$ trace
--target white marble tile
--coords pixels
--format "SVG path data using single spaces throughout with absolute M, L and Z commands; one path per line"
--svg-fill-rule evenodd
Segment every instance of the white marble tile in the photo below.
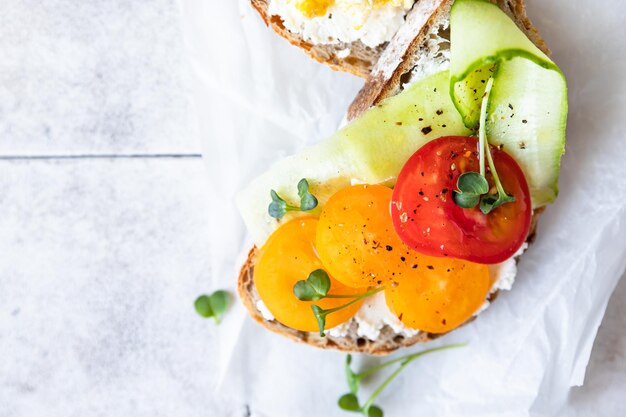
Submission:
M 198 152 L 197 140 L 191 133 L 192 110 L 185 90 L 188 78 L 185 65 L 178 7 L 175 0 L 114 0 L 100 1 L 48 0 L 44 1 L 2 0 L 0 4 L 0 136 L 0 155 L 154 153 Z
M 193 303 L 196 296 L 213 288 L 207 260 L 209 236 L 204 168 L 200 159 L 179 158 L 175 159 L 101 159 L 46 161 L 0 161 L 0 417 L 169 416 L 244 416 L 243 405 L 221 403 L 212 393 L 215 371 L 212 361 L 217 345 L 215 324 L 195 315 Z

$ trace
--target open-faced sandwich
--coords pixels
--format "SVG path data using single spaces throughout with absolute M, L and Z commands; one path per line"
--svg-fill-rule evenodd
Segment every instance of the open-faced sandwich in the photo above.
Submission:
M 525 18 L 515 22 L 510 14 L 524 9 L 509 9 L 508 2 L 496 5 L 485 0 L 419 1 L 415 7 L 428 5 L 427 14 L 407 20 L 385 50 L 365 86 L 349 110 L 349 123 L 332 137 L 276 164 L 239 194 L 238 207 L 255 243 L 241 272 L 238 285 L 240 296 L 253 318 L 271 330 L 315 346 L 382 354 L 447 333 L 478 315 L 501 289 L 510 289 L 516 274 L 516 260 L 522 255 L 535 228 L 538 213 L 556 198 L 561 156 L 564 152 L 567 97 L 565 77 L 544 51 L 543 43 Z
M 266 24 L 291 43 L 301 48 L 314 59 L 327 65 L 336 70 L 348 72 L 367 79 L 380 56 L 399 29 L 403 27 L 406 21 L 419 28 L 434 24 L 447 25 L 447 17 L 452 0 L 445 1 L 437 0 L 250 0 L 252 6 L 260 15 Z M 518 25 L 540 47 L 542 42 L 526 17 L 523 0 L 494 0 Z

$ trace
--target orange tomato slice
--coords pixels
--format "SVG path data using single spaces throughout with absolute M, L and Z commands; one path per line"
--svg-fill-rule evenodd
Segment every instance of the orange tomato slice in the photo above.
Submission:
M 368 287 L 384 285 L 389 280 L 415 276 L 415 270 L 421 262 L 419 254 L 411 249 L 401 241 L 393 226 L 390 214 L 391 189 L 381 185 L 356 185 L 344 189 L 333 195 L 323 208 L 317 228 L 316 246 L 319 256 L 328 272 L 341 282 L 351 287 Z
M 422 256 L 423 260 L 414 278 L 400 278 L 391 286 L 385 289 L 385 296 L 388 307 L 406 326 L 432 333 L 442 333 L 452 330 L 465 322 L 479 309 L 486 298 L 491 286 L 491 281 L 487 265 L 473 263 L 468 261 L 446 258 Z
M 316 253 L 314 246 L 316 229 L 319 220 L 313 217 L 304 217 L 292 220 L 284 224 L 272 234 L 260 250 L 255 264 L 254 275 L 255 285 L 261 299 L 272 314 L 278 321 L 287 326 L 298 330 L 310 332 L 319 330 L 317 322 L 311 309 L 311 305 L 315 304 L 324 309 L 328 309 L 340 306 L 347 303 L 350 299 L 323 299 L 315 302 L 301 301 L 297 299 L 293 292 L 293 288 L 297 281 L 306 279 L 310 273 L 323 267 L 322 263 Z M 355 315 L 362 303 L 361 301 L 339 311 L 329 314 L 326 319 L 326 330 L 334 327 L 346 321 Z M 330 275 L 331 286 L 328 294 L 353 294 L 357 292 L 334 279 Z

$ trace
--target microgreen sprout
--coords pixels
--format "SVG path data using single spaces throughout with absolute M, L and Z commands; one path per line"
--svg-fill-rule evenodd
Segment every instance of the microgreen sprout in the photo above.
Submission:
M 229 304 L 230 297 L 229 293 L 223 290 L 218 290 L 209 295 L 200 295 L 195 301 L 194 305 L 197 313 L 204 318 L 213 318 L 218 325 L 220 320 L 220 319 L 227 309 Z
M 324 309 L 314 304 L 310 306 L 317 321 L 321 337 L 325 336 L 324 330 L 325 330 L 326 317 L 331 314 L 348 307 L 362 300 L 383 290 L 384 287 L 373 288 L 364 293 L 358 294 L 328 294 L 331 286 L 331 282 L 327 273 L 322 269 L 317 269 L 309 274 L 308 279 L 297 281 L 293 289 L 294 295 L 301 301 L 318 301 L 325 298 L 345 298 L 351 300 L 345 304 L 331 309 Z
M 515 197 L 507 194 L 504 190 L 497 173 L 489 145 L 486 139 L 486 130 L 487 108 L 490 94 L 493 84 L 493 76 L 487 82 L 481 105 L 479 132 L 479 158 L 480 172 L 466 172 L 460 175 L 457 180 L 457 190 L 454 190 L 453 195 L 454 202 L 460 207 L 465 208 L 472 208 L 478 205 L 480 209 L 484 214 L 488 214 L 495 208 L 503 204 L 515 201 Z M 489 185 L 485 176 L 485 155 L 496 186 L 497 194 L 489 194 Z
M 317 301 L 327 296 L 331 284 L 327 273 L 321 268 L 310 273 L 307 279 L 298 281 L 294 286 L 294 293 L 299 300 L 304 301 Z
M 349 392 L 341 396 L 338 401 L 338 406 L 345 411 L 357 412 L 362 414 L 366 417 L 383 417 L 383 410 L 378 406 L 374 404 L 375 400 L 406 366 L 419 357 L 433 352 L 466 346 L 466 344 L 452 344 L 425 350 L 411 354 L 373 366 L 359 373 L 355 373 L 351 368 L 352 356 L 348 355 L 346 359 L 345 369 L 347 382 L 349 388 Z M 362 405 L 360 403 L 358 399 L 358 392 L 361 381 L 383 369 L 395 364 L 400 365 L 391 373 Z
M 314 209 L 318 204 L 318 200 L 314 195 L 309 192 L 309 185 L 307 180 L 304 178 L 298 182 L 297 187 L 298 191 L 298 195 L 300 198 L 300 211 L 308 211 Z
M 472 208 L 479 204 L 481 196 L 489 191 L 489 186 L 485 177 L 477 172 L 470 171 L 462 174 L 458 177 L 457 184 L 458 190 L 454 190 L 453 197 L 455 203 L 462 208 Z
M 268 212 L 271 217 L 278 219 L 282 218 L 288 211 L 309 211 L 317 207 L 318 201 L 316 197 L 309 192 L 309 185 L 307 180 L 304 178 L 297 183 L 298 194 L 300 201 L 300 206 L 294 206 L 287 203 L 283 198 L 279 196 L 275 190 L 270 191 L 271 202 L 268 208 Z

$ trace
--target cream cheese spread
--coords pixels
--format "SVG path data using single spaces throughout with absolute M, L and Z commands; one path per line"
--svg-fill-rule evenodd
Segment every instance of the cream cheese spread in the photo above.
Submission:
M 336 0 L 322 16 L 307 17 L 298 6 L 302 0 L 271 0 L 268 7 L 268 13 L 273 16 L 279 16 L 288 30 L 302 36 L 305 40 L 314 44 L 329 44 L 350 43 L 359 40 L 365 45 L 373 48 L 390 40 L 404 22 L 405 16 L 416 0 L 390 0 L 380 4 L 376 4 L 370 0 Z

